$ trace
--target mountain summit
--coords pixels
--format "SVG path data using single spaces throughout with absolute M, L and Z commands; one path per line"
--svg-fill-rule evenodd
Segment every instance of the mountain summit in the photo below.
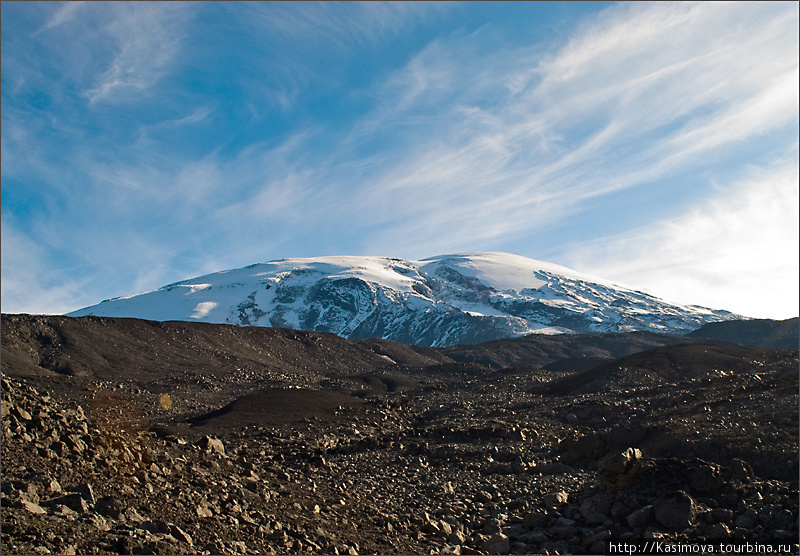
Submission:
M 68 316 L 103 316 L 130 317 L 160 321 L 177 320 L 302 329 L 335 333 L 346 338 L 378 337 L 421 346 L 444 346 L 541 333 L 623 332 L 627 331 L 688 332 L 706 323 L 741 318 L 729 312 L 669 303 L 652 295 L 580 273 L 561 266 L 506 253 L 486 252 L 438 256 L 420 261 L 409 261 L 395 258 L 346 256 L 284 259 L 211 274 L 170 284 L 152 292 L 112 299 L 72 312 Z

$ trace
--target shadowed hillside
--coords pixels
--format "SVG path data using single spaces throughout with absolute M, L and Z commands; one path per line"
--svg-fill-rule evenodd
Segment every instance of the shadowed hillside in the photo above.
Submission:
M 479 344 L 448 347 L 441 350 L 449 357 L 457 361 L 478 363 L 498 369 L 507 367 L 526 366 L 545 366 L 558 362 L 563 362 L 561 366 L 577 368 L 583 366 L 582 359 L 594 360 L 613 359 L 659 346 L 679 344 L 692 340 L 680 335 L 665 334 L 648 332 L 631 332 L 611 334 L 578 334 L 546 335 L 534 334 L 523 337 L 492 341 Z
M 800 345 L 800 318 L 795 318 L 779 321 L 763 319 L 709 323 L 688 334 L 692 338 L 736 343 L 744 345 L 782 349 L 797 349 Z

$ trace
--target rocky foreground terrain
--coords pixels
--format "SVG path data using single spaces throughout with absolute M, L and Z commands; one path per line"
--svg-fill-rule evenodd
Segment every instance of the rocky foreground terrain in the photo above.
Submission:
M 536 338 L 439 350 L 406 346 L 382 340 L 349 341 L 329 334 L 176 322 L 158 323 L 132 319 L 2 316 L 2 553 L 43 554 L 524 554 L 603 554 L 608 540 L 657 539 L 673 542 L 781 542 L 798 551 L 798 352 L 647 333 Z

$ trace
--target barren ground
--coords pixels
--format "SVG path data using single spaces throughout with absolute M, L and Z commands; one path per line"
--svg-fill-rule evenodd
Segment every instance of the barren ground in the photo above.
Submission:
M 608 540 L 640 539 L 784 542 L 798 546 L 798 352 L 655 334 L 591 335 L 501 342 L 439 350 L 416 348 L 379 340 L 351 342 L 332 335 L 285 330 L 114 319 L 2 315 L 2 553 L 98 553 L 397 554 L 602 553 Z

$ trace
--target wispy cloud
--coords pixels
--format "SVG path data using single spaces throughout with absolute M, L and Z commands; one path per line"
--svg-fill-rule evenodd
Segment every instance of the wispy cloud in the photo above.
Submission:
M 791 135 L 797 112 L 796 7 L 771 5 L 647 4 L 617 6 L 583 30 L 560 52 L 538 59 L 526 50 L 478 53 L 465 38 L 437 41 L 389 80 L 381 108 L 360 125 L 372 139 L 390 124 L 389 134 L 410 127 L 395 164 L 386 166 L 368 190 L 364 203 L 372 208 L 390 207 L 391 218 L 406 217 L 375 239 L 376 244 L 401 235 L 416 243 L 420 238 L 407 236 L 408 229 L 431 228 L 430 219 L 435 212 L 438 231 L 453 230 L 433 237 L 458 236 L 462 230 L 465 244 L 494 236 L 497 241 L 524 230 L 544 229 L 552 220 L 583 210 L 584 202 L 628 188 L 655 184 L 690 168 L 702 168 L 702 158 L 710 152 L 719 157 L 719 148 L 779 129 Z M 446 98 L 450 104 L 442 110 L 440 100 Z M 519 60 L 527 60 L 530 67 L 520 67 Z M 477 225 L 469 215 L 482 216 Z M 379 210 L 368 211 L 376 218 Z
M 425 19 L 433 13 L 449 10 L 448 2 L 371 2 L 305 2 L 298 4 L 290 2 L 254 3 L 233 7 L 252 24 L 257 25 L 267 36 L 277 36 L 278 40 L 309 44 L 325 43 L 329 46 L 351 46 L 358 43 L 375 41 L 397 33 L 409 25 Z
M 747 177 L 729 185 L 718 188 L 715 195 L 685 214 L 620 234 L 582 242 L 567 250 L 569 263 L 599 275 L 644 287 L 666 298 L 685 303 L 694 303 L 702 299 L 707 306 L 737 311 L 747 316 L 788 318 L 796 315 L 799 299 L 797 285 L 800 281 L 800 226 L 797 164 L 786 162 L 768 169 L 752 168 Z
M 34 33 L 35 34 L 54 28 L 71 20 L 76 16 L 77 12 L 86 6 L 89 3 L 85 1 L 68 1 L 61 3 L 60 7 L 49 17 L 45 24 Z
M 484 249 L 513 250 L 535 258 L 543 252 L 597 274 L 599 261 L 577 256 L 586 237 L 615 237 L 599 244 L 598 253 L 632 236 L 667 246 L 675 235 L 664 222 L 680 222 L 686 230 L 700 224 L 694 209 L 701 199 L 718 218 L 740 205 L 711 202 L 722 191 L 731 198 L 749 198 L 741 177 L 747 160 L 753 184 L 787 166 L 778 160 L 796 140 L 798 113 L 797 3 L 622 3 L 592 14 L 555 46 L 536 42 L 531 33 L 508 35 L 494 22 L 441 25 L 474 9 L 469 5 L 430 3 L 136 3 L 36 4 L 29 29 L 3 34 L 3 138 L 4 220 L 10 207 L 6 195 L 36 204 L 24 224 L 12 224 L 3 240 L 4 266 L 36 270 L 28 251 L 44 264 L 62 252 L 62 268 L 83 268 L 64 283 L 91 283 L 94 294 L 109 297 L 215 270 L 277 257 L 331 254 L 386 254 L 415 258 L 456 251 Z M 732 235 L 713 235 L 719 242 L 732 245 Z M 764 189 L 785 201 L 791 192 Z M 637 261 L 617 256 L 623 269 Z M 681 268 L 702 264 L 701 254 Z M 647 221 L 660 223 L 648 231 L 640 226 Z
M 91 299 L 81 294 L 87 282 L 68 278 L 68 269 L 61 269 L 48 263 L 49 256 L 46 249 L 37 242 L 30 239 L 9 216 L 5 215 L 0 223 L 2 227 L 3 248 L 0 252 L 1 266 L 3 270 L 1 307 L 3 313 L 21 313 L 58 314 L 68 311 Z
M 638 186 L 650 187 L 689 168 L 702 168 L 703 155 L 750 136 L 791 125 L 797 61 L 790 48 L 793 25 L 788 14 L 750 6 L 718 8 L 710 5 L 668 4 L 613 8 L 559 52 L 543 57 L 527 49 L 478 50 L 475 36 L 456 35 L 436 40 L 379 86 L 380 104 L 353 125 L 344 142 L 332 135 L 332 154 L 309 164 L 269 166 L 257 160 L 288 160 L 271 152 L 237 160 L 237 167 L 272 168 L 271 179 L 252 189 L 252 197 L 227 207 L 222 214 L 234 212 L 247 222 L 282 209 L 294 225 L 314 229 L 310 224 L 364 228 L 363 251 L 389 250 L 411 256 L 424 244 L 426 253 L 499 243 L 515 236 L 543 233 L 556 222 L 579 215 L 593 199 Z M 744 21 L 757 24 L 744 37 L 739 31 Z M 301 13 L 299 30 L 313 24 Z M 369 154 L 372 143 L 389 147 Z M 314 12 L 314 20 L 323 26 L 323 12 Z M 297 152 L 311 144 L 300 141 L 291 152 Z M 766 68 L 755 61 L 772 58 Z M 656 186 L 669 189 L 668 181 Z M 756 73 L 742 74 L 741 67 Z
M 137 3 L 113 2 L 103 7 L 109 10 L 109 19 L 103 29 L 115 44 L 114 57 L 107 69 L 99 76 L 94 87 L 86 92 L 91 102 L 119 100 L 143 93 L 165 75 L 178 52 L 181 40 L 185 33 L 194 8 L 191 3 L 175 2 L 159 2 Z

